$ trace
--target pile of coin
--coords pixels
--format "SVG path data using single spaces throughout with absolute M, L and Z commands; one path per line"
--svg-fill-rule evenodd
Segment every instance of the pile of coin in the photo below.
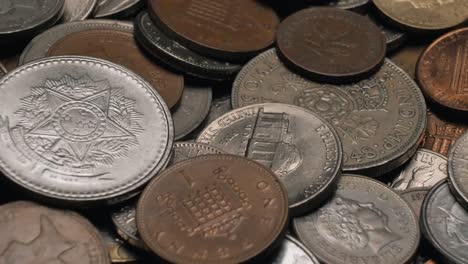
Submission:
M 363 263 L 401 264 L 468 263 L 468 57 L 468 0 L 302 0 L 298 1 L 208 0 L 0 0 L 0 264 L 49 263 L 85 264 L 126 263 L 218 263 L 333 264 Z

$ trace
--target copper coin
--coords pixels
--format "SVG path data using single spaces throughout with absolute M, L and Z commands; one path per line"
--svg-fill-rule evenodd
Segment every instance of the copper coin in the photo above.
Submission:
M 335 8 L 310 8 L 298 12 L 285 19 L 278 29 L 277 42 L 281 57 L 289 67 L 313 79 L 326 82 L 338 83 L 355 81 L 365 78 L 378 70 L 382 64 L 386 53 L 386 41 L 380 29 L 368 19 L 352 12 Z
M 454 109 L 464 111 L 468 111 L 468 28 L 464 28 L 449 33 L 439 38 L 427 48 L 421 56 L 417 68 L 417 78 L 421 86 L 423 93 L 432 100 L 443 106 Z
M 279 23 L 279 18 L 272 8 L 261 1 L 253 0 L 177 0 L 149 0 L 148 5 L 149 13 L 156 24 L 171 37 L 178 40 L 184 45 L 202 54 L 223 59 L 239 60 L 251 57 L 272 45 L 275 39 L 276 29 Z
M 276 176 L 260 164 L 238 156 L 228 155 L 208 155 L 180 162 L 162 173 L 150 183 L 141 196 L 137 209 L 137 224 L 140 234 L 150 249 L 163 258 L 173 263 L 209 264 L 214 263 L 239 263 L 252 259 L 278 242 L 285 230 L 288 217 L 288 200 L 286 191 Z
M 89 56 L 104 59 L 122 65 L 139 74 L 153 86 L 161 95 L 169 107 L 173 107 L 179 100 L 183 94 L 184 82 L 182 75 L 175 74 L 159 66 L 147 57 L 138 47 L 134 39 L 132 32 L 121 30 L 92 29 L 77 32 L 67 35 L 53 44 L 48 51 L 48 56 L 71 55 L 76 55 Z
M 106 264 L 110 263 L 106 246 L 99 232 L 84 218 L 79 215 L 72 212 L 62 211 L 51 209 L 28 202 L 15 202 L 0 206 L 0 264 L 22 264 L 29 263 L 60 264 L 64 263 L 69 264 Z

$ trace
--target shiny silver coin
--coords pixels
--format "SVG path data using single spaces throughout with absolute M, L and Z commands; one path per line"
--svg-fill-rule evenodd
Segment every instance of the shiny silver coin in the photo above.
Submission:
M 451 149 L 448 156 L 448 171 L 450 182 L 449 186 L 452 190 L 454 195 L 458 199 L 462 206 L 468 208 L 468 133 L 466 133 L 461 137 L 459 138 L 455 144 Z
M 379 176 L 398 167 L 411 158 L 416 151 L 418 143 L 424 131 L 426 123 L 426 105 L 422 94 L 416 83 L 402 70 L 390 61 L 386 60 L 383 66 L 374 76 L 352 85 L 345 85 L 341 86 L 317 83 L 303 78 L 287 69 L 279 59 L 275 50 L 271 49 L 261 54 L 249 62 L 238 75 L 233 85 L 232 96 L 232 106 L 236 108 L 258 103 L 278 102 L 297 105 L 316 113 L 333 125 L 339 134 L 343 145 L 344 153 L 344 163 L 343 170 L 348 171 L 358 171 L 366 175 Z
M 196 86 L 186 85 L 179 103 L 172 112 L 172 117 L 174 122 L 175 132 L 175 141 L 185 137 L 197 128 L 205 119 L 210 109 L 212 97 L 212 90 L 210 87 Z
M 209 125 L 197 138 L 197 142 L 212 145 L 229 153 L 247 157 L 260 163 L 275 172 L 285 186 L 288 192 L 290 210 L 293 215 L 298 215 L 317 207 L 330 195 L 340 175 L 343 154 L 341 144 L 338 135 L 332 126 L 318 115 L 297 106 L 274 103 L 253 105 L 234 110 L 222 116 Z
M 422 205 L 424 200 L 426 196 L 430 190 L 430 188 L 413 188 L 415 189 L 410 189 L 403 191 L 399 193 L 402 198 L 411 206 L 413 210 L 416 214 L 418 218 L 420 217 Z
M 338 264 L 361 263 L 402 264 L 407 263 L 412 257 L 419 246 L 420 234 L 418 220 L 412 209 L 399 195 L 383 184 L 370 178 L 353 175 L 344 175 L 338 185 L 338 189 L 334 196 L 328 203 L 318 210 L 305 216 L 293 219 L 293 227 L 300 241 L 322 262 Z
M 275 256 L 273 256 L 269 263 L 272 264 L 319 264 L 319 262 L 316 258 L 302 243 L 298 241 L 290 235 L 286 235 L 285 239 L 284 239 L 280 248 Z
M 97 2 L 97 0 L 65 0 L 64 13 L 62 18 L 63 22 L 70 22 L 84 20 L 90 16 L 93 12 L 96 6 Z
M 447 164 L 447 158 L 439 153 L 424 149 L 419 149 L 408 164 L 403 169 L 398 176 L 393 182 L 391 186 L 394 190 L 401 191 L 408 189 L 424 187 L 431 187 L 448 177 Z
M 98 0 L 98 3 L 94 15 L 95 18 L 105 18 L 112 17 L 119 18 L 126 17 L 132 14 L 137 12 L 142 6 L 143 0 Z
M 22 187 L 42 196 L 72 203 L 111 202 L 137 191 L 159 171 L 163 168 L 169 158 L 173 141 L 173 126 L 169 110 L 161 98 L 145 80 L 125 68 L 103 60 L 85 57 L 70 56 L 44 59 L 22 66 L 7 74 L 0 82 L 0 88 L 4 102 L 0 107 L 1 122 L 0 127 L 0 167 L 4 175 Z

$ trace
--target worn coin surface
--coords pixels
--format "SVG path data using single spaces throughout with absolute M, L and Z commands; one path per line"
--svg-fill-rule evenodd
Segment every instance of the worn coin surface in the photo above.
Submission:
M 288 191 L 290 208 L 293 215 L 301 214 L 320 205 L 323 200 L 330 196 L 340 175 L 342 160 L 342 147 L 337 133 L 331 125 L 322 118 L 311 112 L 293 105 L 279 104 L 258 104 L 237 109 L 222 116 L 209 125 L 197 138 L 197 142 L 208 144 L 230 153 L 246 157 L 262 164 L 271 169 L 281 180 Z
M 452 194 L 447 183 L 443 182 L 431 190 L 424 201 L 421 216 L 421 230 L 426 239 L 447 259 L 452 263 L 463 264 L 468 262 L 468 252 L 466 249 L 466 240 L 468 228 L 468 212 L 460 205 Z
M 451 149 L 448 156 L 448 173 L 450 181 L 449 187 L 450 186 L 456 198 L 459 199 L 462 206 L 466 206 L 468 209 L 468 143 L 468 133 L 466 133 L 461 137 L 460 137 Z
M 408 189 L 399 193 L 402 198 L 408 203 L 416 214 L 419 220 L 421 214 L 421 210 L 423 202 L 426 196 L 430 190 L 430 188 L 411 188 L 413 189 Z
M 425 95 L 431 100 L 446 107 L 468 112 L 468 88 L 467 84 L 468 76 L 468 27 L 451 32 L 441 37 L 431 44 L 422 54 L 417 67 L 417 78 Z M 465 13 L 468 14 L 468 7 Z
M 0 105 L 0 166 L 3 173 L 14 182 L 31 191 L 48 197 L 70 202 L 83 202 L 102 201 L 122 197 L 132 191 L 136 191 L 166 164 L 169 159 L 173 140 L 173 126 L 169 111 L 162 99 L 145 80 L 127 69 L 112 63 L 95 58 L 70 56 L 45 59 L 24 65 L 9 73 L 0 82 L 1 95 L 5 103 Z
M 75 21 L 84 20 L 90 16 L 93 12 L 96 6 L 97 2 L 97 0 L 65 0 L 64 13 L 62 18 L 63 22 L 71 22 Z
M 291 68 L 316 80 L 337 83 L 357 81 L 362 79 L 377 71 L 384 61 L 386 49 L 386 40 L 378 27 L 367 18 L 349 11 L 332 8 L 309 8 L 300 11 L 290 16 L 283 21 L 278 29 L 277 40 L 278 51 L 285 63 Z
M 152 251 L 163 258 L 174 263 L 238 263 L 247 261 L 264 252 L 277 243 L 284 233 L 288 218 L 288 200 L 286 191 L 276 176 L 269 170 L 258 163 L 238 156 L 221 154 L 203 156 L 183 161 L 164 171 L 149 184 L 140 198 L 137 210 L 137 225 L 141 236 Z
M 426 121 L 426 106 L 419 88 L 410 77 L 390 61 L 386 60 L 382 68 L 372 77 L 355 84 L 338 86 L 317 83 L 303 78 L 289 71 L 281 62 L 273 49 L 261 54 L 248 63 L 239 74 L 234 83 L 232 94 L 232 103 L 234 108 L 258 103 L 275 102 L 294 104 L 315 112 L 332 124 L 340 135 L 344 151 L 344 170 L 350 171 L 367 170 L 369 175 L 378 175 L 396 168 L 401 165 L 413 155 L 416 150 L 416 145 L 424 130 Z
M 293 220 L 293 227 L 300 240 L 322 261 L 326 263 L 344 264 L 353 263 L 362 263 L 403 264 L 408 262 L 418 248 L 420 235 L 417 217 L 411 208 L 399 195 L 383 184 L 370 178 L 353 175 L 346 175 L 341 178 L 338 189 L 333 198 L 322 208 L 310 214 Z
M 393 27 L 389 26 L 384 23 L 381 22 L 379 18 L 374 15 L 370 13 L 366 14 L 366 15 L 381 31 L 385 38 L 387 47 L 386 52 L 388 53 L 393 51 L 397 49 L 403 45 L 406 39 L 406 34 L 402 31 Z
M 29 202 L 15 202 L 0 206 L 0 218 L 2 223 L 0 226 L 0 264 L 47 263 L 92 264 L 109 264 L 108 252 L 103 240 L 98 231 L 83 217 L 73 212 L 63 211 L 48 208 Z
M 448 177 L 447 164 L 447 158 L 439 153 L 424 149 L 419 149 L 408 164 L 404 168 L 393 182 L 391 186 L 394 190 L 401 191 L 408 189 L 424 187 L 431 187 Z
M 389 55 L 389 59 L 402 69 L 413 79 L 415 79 L 416 73 L 416 67 L 420 56 L 427 46 L 427 43 L 409 43 L 403 47 L 399 50 Z
M 300 242 L 288 234 L 283 241 L 281 247 L 278 251 L 279 252 L 272 257 L 269 263 L 272 264 L 319 264 L 319 262 L 313 254 Z
M 94 15 L 95 18 L 119 17 L 125 17 L 130 15 L 134 13 L 139 10 L 142 5 L 143 0 L 98 0 L 98 2 Z
M 179 41 L 185 46 L 207 56 L 223 59 L 239 60 L 249 58 L 272 45 L 274 42 L 279 19 L 274 10 L 269 6 L 261 1 L 243 0 L 232 1 L 228 0 L 182 0 L 178 1 L 168 0 L 149 0 L 148 9 L 152 19 L 166 34 Z
M 396 24 L 407 30 L 411 30 L 419 32 L 425 32 L 445 30 L 454 27 L 463 23 L 468 19 L 468 2 L 464 0 L 373 0 L 373 3 L 382 14 Z

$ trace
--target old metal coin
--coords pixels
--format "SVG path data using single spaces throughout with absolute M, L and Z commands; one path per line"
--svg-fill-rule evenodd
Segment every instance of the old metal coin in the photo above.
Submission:
M 401 191 L 408 189 L 424 187 L 431 187 L 448 177 L 447 164 L 447 158 L 439 153 L 424 149 L 419 149 L 408 164 L 404 168 L 393 182 L 391 186 L 394 190 Z
M 385 38 L 387 47 L 386 52 L 391 52 L 401 47 L 404 43 L 406 39 L 406 34 L 400 30 L 397 29 L 389 26 L 381 22 L 379 18 L 374 15 L 370 14 L 369 12 L 366 16 L 380 29 Z
M 178 105 L 172 111 L 172 116 L 174 124 L 175 140 L 178 140 L 184 138 L 197 128 L 205 119 L 209 111 L 212 98 L 212 91 L 211 87 L 195 85 L 196 86 L 189 85 L 185 85 L 182 97 Z
M 317 211 L 305 216 L 293 220 L 294 229 L 300 240 L 323 262 L 337 264 L 360 263 L 402 264 L 409 262 L 419 245 L 420 235 L 417 217 L 411 208 L 399 195 L 383 184 L 370 178 L 353 175 L 346 175 L 341 178 L 337 192 L 327 204 Z
M 342 9 L 350 10 L 355 11 L 360 11 L 368 6 L 370 0 L 333 0 L 327 5 L 334 7 Z
M 421 56 L 417 68 L 417 78 L 425 95 L 431 100 L 446 107 L 463 111 L 468 111 L 468 88 L 467 84 L 468 76 L 468 27 L 451 32 L 439 38 L 427 48 Z M 468 7 L 465 13 L 468 14 Z
M 173 126 L 169 111 L 162 99 L 145 80 L 127 69 L 112 63 L 95 58 L 70 56 L 45 59 L 24 65 L 9 73 L 0 82 L 0 88 L 4 102 L 0 107 L 0 166 L 4 175 L 21 186 L 40 195 L 72 203 L 105 201 L 114 202 L 128 194 L 136 191 L 148 182 L 169 160 L 173 139 Z
M 456 198 L 460 200 L 461 205 L 468 207 L 468 142 L 468 133 L 466 133 L 461 137 L 460 137 L 451 149 L 448 156 L 448 173 L 450 181 L 449 187 L 450 186 Z
M 283 241 L 280 249 L 279 249 L 277 254 L 273 256 L 269 263 L 272 264 L 319 264 L 319 262 L 313 254 L 300 242 L 288 234 Z
M 167 36 L 156 27 L 151 20 L 148 14 L 145 12 L 138 15 L 135 21 L 135 37 L 145 50 L 146 50 L 161 62 L 166 64 L 167 67 L 173 68 L 180 72 L 205 79 L 221 80 L 234 78 L 236 73 L 240 71 L 241 65 L 216 60 L 203 56 L 188 49 L 178 43 Z
M 445 30 L 463 24 L 468 18 L 468 2 L 465 0 L 373 0 L 373 3 L 382 14 L 396 24 L 405 29 L 420 32 L 425 32 Z
M 377 71 L 383 63 L 386 51 L 386 40 L 378 27 L 366 18 L 362 16 L 349 11 L 332 8 L 310 8 L 298 12 L 285 19 L 279 27 L 277 37 L 277 44 L 280 54 L 289 67 L 313 79 L 328 82 L 339 83 L 357 81 L 362 79 Z
M 98 231 L 84 218 L 76 213 L 51 209 L 35 204 L 28 202 L 15 202 L 0 206 L 0 218 L 2 223 L 0 226 L 0 264 L 48 263 L 87 264 L 106 264 L 110 263 L 107 250 L 103 240 Z
M 62 19 L 65 22 L 70 22 L 84 20 L 90 16 L 92 14 L 97 3 L 97 0 L 65 0 L 64 13 Z
M 98 3 L 94 15 L 95 18 L 106 18 L 110 17 L 119 18 L 126 17 L 137 12 L 141 8 L 143 4 L 143 0 L 98 0 Z
M 198 143 L 190 142 L 175 142 L 173 150 L 174 154 L 172 159 L 168 166 L 169 167 L 174 165 L 179 162 L 192 158 L 204 155 L 215 154 L 221 154 L 225 152 L 212 146 L 207 145 Z
M 415 79 L 416 73 L 416 67 L 420 56 L 427 46 L 425 43 L 411 43 L 406 45 L 396 52 L 389 55 L 391 61 L 401 68 L 413 79 Z
M 111 263 L 132 263 L 136 264 L 141 262 L 139 255 L 136 251 L 118 237 L 114 230 L 113 230 L 107 226 L 99 226 L 99 231 L 103 238 L 106 245 L 107 245 L 107 249 L 109 254 Z
M 229 0 L 183 0 L 179 1 L 167 0 L 150 0 L 147 5 L 151 18 L 166 34 L 179 41 L 185 46 L 207 56 L 223 59 L 238 60 L 250 58 L 273 44 L 275 39 L 276 29 L 279 23 L 279 18 L 273 9 L 262 1 L 242 0 L 233 1 Z
M 229 153 L 247 157 L 260 163 L 271 169 L 281 180 L 288 191 L 289 202 L 291 214 L 298 215 L 317 207 L 330 196 L 341 173 L 342 159 L 343 154 L 340 140 L 334 128 L 322 118 L 311 112 L 293 105 L 279 104 L 258 104 L 237 109 L 222 116 L 209 125 L 197 138 L 197 142 L 212 145 Z
M 7 72 L 7 68 L 6 70 L 5 66 L 2 66 L 4 65 L 0 63 L 0 78 L 2 78 Z
M 468 212 L 460 205 L 452 194 L 448 185 L 446 182 L 442 182 L 431 190 L 424 201 L 422 208 L 421 219 L 421 230 L 426 239 L 447 259 L 452 263 L 463 264 L 468 262 L 468 252 L 466 248 L 468 225 Z
M 12 54 L 14 55 L 10 55 L 4 58 L 0 58 L 0 61 L 4 66 L 7 71 L 10 71 L 14 69 L 18 66 L 18 59 L 19 61 L 20 54 Z
M 262 165 L 239 156 L 221 154 L 203 156 L 180 162 L 163 172 L 150 183 L 140 198 L 137 210 L 137 225 L 141 236 L 152 251 L 163 258 L 174 263 L 210 264 L 225 263 L 240 263 L 251 259 L 264 252 L 281 239 L 286 228 L 288 217 L 288 200 L 286 191 L 276 176 Z
M 419 220 L 421 214 L 421 210 L 423 202 L 426 196 L 430 190 L 430 188 L 413 188 L 401 192 L 399 193 L 402 198 L 410 205 L 416 214 Z
M 412 157 L 416 150 L 419 139 L 424 130 L 426 122 L 426 106 L 419 88 L 409 76 L 387 59 L 382 68 L 372 77 L 355 84 L 338 86 L 317 83 L 303 78 L 289 71 L 281 62 L 273 49 L 260 55 L 247 64 L 235 80 L 232 93 L 232 103 L 234 108 L 258 103 L 271 102 L 278 102 L 297 105 L 312 111 L 318 114 L 334 125 L 341 138 L 344 151 L 344 170 L 351 171 L 364 171 L 363 173 L 376 176 L 397 168 Z

